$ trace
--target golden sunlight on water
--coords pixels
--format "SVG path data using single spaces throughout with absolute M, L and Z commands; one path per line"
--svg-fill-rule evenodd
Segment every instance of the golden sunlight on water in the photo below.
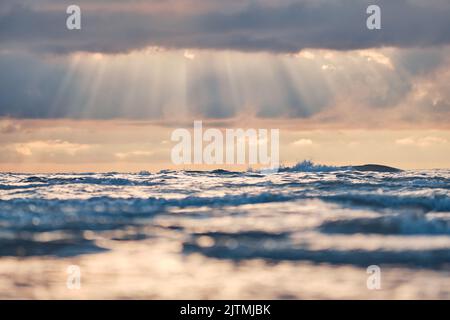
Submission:
M 366 284 L 367 276 L 365 268 L 293 262 L 268 263 L 261 260 L 253 260 L 236 263 L 216 259 L 206 258 L 198 254 L 185 256 L 180 254 L 180 248 L 177 242 L 170 243 L 157 240 L 147 240 L 139 243 L 103 243 L 107 246 L 113 246 L 114 250 L 105 253 L 91 254 L 73 258 L 2 258 L 0 265 L 0 297 L 8 299 L 14 298 L 37 299 L 239 299 L 419 299 L 450 299 L 450 275 L 448 271 L 429 271 L 390 267 L 383 269 L 382 290 L 368 290 Z M 81 267 L 81 288 L 77 290 L 67 289 L 67 266 L 76 264 Z

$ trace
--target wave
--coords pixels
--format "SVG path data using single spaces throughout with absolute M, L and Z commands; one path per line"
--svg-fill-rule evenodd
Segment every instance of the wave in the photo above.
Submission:
M 219 170 L 209 171 L 162 171 L 158 173 L 48 174 L 22 175 L 0 174 L 0 255 L 54 255 L 58 256 L 84 254 L 101 250 L 94 239 L 105 239 L 109 241 L 144 241 L 154 239 L 179 239 L 180 254 L 194 252 L 210 257 L 235 261 L 249 259 L 286 260 L 344 264 L 389 263 L 440 266 L 450 261 L 450 171 L 361 172 L 350 167 L 325 166 L 304 161 L 290 168 L 281 167 L 280 172 L 273 174 Z
M 332 166 L 317 164 L 309 160 L 304 160 L 291 167 L 282 167 L 277 171 L 282 172 L 324 172 L 347 171 L 370 172 L 389 172 L 393 173 L 398 172 L 402 172 L 402 170 L 400 169 L 388 166 L 376 164 L 355 165 L 339 166 Z
M 270 239 L 263 239 L 258 242 L 244 241 L 235 241 L 233 235 L 227 239 L 219 239 L 215 238 L 214 244 L 210 246 L 205 246 L 199 245 L 197 240 L 183 242 L 183 251 L 186 253 L 199 253 L 205 256 L 213 258 L 239 261 L 251 259 L 264 259 L 272 261 L 306 261 L 314 263 L 324 263 L 338 265 L 349 264 L 366 268 L 368 265 L 401 265 L 416 268 L 443 268 L 447 269 L 450 264 L 450 249 L 406 250 L 385 250 L 381 249 L 375 250 L 347 250 L 329 249 L 315 250 L 306 248 L 291 244 L 282 243 L 276 244 Z
M 394 235 L 450 235 L 450 219 L 440 219 L 436 218 L 432 219 L 428 219 L 423 215 L 416 216 L 408 214 L 400 214 L 400 215 L 376 217 L 377 218 L 359 218 L 339 220 L 327 221 L 321 224 L 319 228 L 320 231 L 327 234 L 371 234 Z
M 362 193 L 347 193 L 345 194 L 319 196 L 320 199 L 327 201 L 339 203 L 352 207 L 365 207 L 374 209 L 378 208 L 399 209 L 421 210 L 424 212 L 450 212 L 450 199 L 448 195 L 436 195 L 436 194 L 428 196 L 415 196 L 409 195 L 407 196 L 397 195 Z
M 326 166 L 328 165 L 315 164 L 314 162 L 313 162 L 309 160 L 304 160 L 291 167 L 281 167 L 279 168 L 279 172 L 326 172 L 341 171 L 345 171 L 350 169 L 350 167 Z

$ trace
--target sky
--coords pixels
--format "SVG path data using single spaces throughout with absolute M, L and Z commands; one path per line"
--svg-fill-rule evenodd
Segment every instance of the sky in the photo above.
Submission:
M 171 131 L 179 127 L 192 128 L 193 120 L 203 120 L 206 126 L 216 128 L 280 128 L 280 160 L 288 165 L 306 159 L 325 164 L 340 165 L 376 162 L 406 168 L 450 168 L 450 2 L 446 0 L 239 0 L 106 0 L 3 0 L 0 6 L 0 171 L 28 172 L 121 171 L 155 170 L 174 167 L 170 161 Z M 81 9 L 81 30 L 67 30 L 66 7 L 76 3 Z M 381 30 L 368 30 L 366 9 L 372 3 L 381 7 Z

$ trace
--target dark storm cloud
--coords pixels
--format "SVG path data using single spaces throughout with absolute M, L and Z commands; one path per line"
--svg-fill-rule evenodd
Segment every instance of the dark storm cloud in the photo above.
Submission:
M 82 31 L 67 31 L 65 7 L 71 3 L 63 1 L 40 0 L 30 1 L 5 0 L 0 6 L 0 37 L 1 49 L 21 49 L 37 51 L 64 53 L 75 51 L 108 52 L 124 52 L 149 46 L 161 46 L 171 48 L 186 48 L 229 49 L 247 51 L 296 52 L 305 48 L 322 48 L 343 50 L 386 46 L 405 47 L 418 47 L 450 44 L 450 2 L 443 0 L 346 0 L 250 1 L 186 0 L 154 1 L 87 1 L 83 0 L 75 1 L 82 8 Z M 366 28 L 366 9 L 369 4 L 379 4 L 382 10 L 382 30 L 371 31 Z
M 368 109 L 394 109 L 409 97 L 418 85 L 425 85 L 419 101 L 412 101 L 410 108 L 418 111 L 410 118 L 416 120 L 426 113 L 442 120 L 449 117 L 448 108 L 450 104 L 448 62 L 450 38 L 450 0 L 390 0 L 369 1 L 355 0 L 282 0 L 278 1 L 264 0 L 158 0 L 154 1 L 84 0 L 73 1 L 82 7 L 82 31 L 66 30 L 66 7 L 74 2 L 50 0 L 2 0 L 0 4 L 0 117 L 25 118 L 75 118 L 108 119 L 112 118 L 159 119 L 185 109 L 188 114 L 217 119 L 233 117 L 249 110 L 259 117 L 311 118 L 343 101 L 351 107 L 364 106 Z M 237 51 L 267 51 L 275 53 L 296 53 L 304 48 L 325 48 L 343 50 L 391 46 L 402 49 L 387 49 L 390 66 L 360 57 L 360 53 L 336 53 L 337 58 L 300 59 L 298 55 L 228 52 L 231 57 L 230 68 L 221 52 L 200 51 L 195 58 L 183 57 L 183 50 L 158 51 L 164 58 L 151 54 L 141 61 L 137 52 L 138 67 L 131 58 L 123 64 L 111 55 L 105 55 L 106 65 L 82 53 L 77 68 L 72 68 L 73 56 L 59 55 L 79 51 L 113 53 L 127 52 L 148 46 L 160 46 L 171 48 L 231 49 Z M 366 30 L 366 8 L 369 3 L 378 3 L 382 9 L 382 31 Z M 15 128 L 4 124 L 0 132 L 9 132 Z

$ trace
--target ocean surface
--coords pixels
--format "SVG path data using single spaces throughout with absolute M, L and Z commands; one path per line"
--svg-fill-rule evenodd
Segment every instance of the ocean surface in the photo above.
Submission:
M 291 168 L 284 168 L 276 173 L 213 171 L 171 171 L 130 173 L 38 174 L 0 174 L 0 298 L 269 298 L 369 298 L 450 298 L 450 170 L 432 170 L 389 172 L 360 172 L 348 167 L 328 167 L 305 162 Z M 80 266 L 81 273 L 81 290 L 71 290 L 66 285 L 68 265 Z M 367 286 L 367 266 L 378 265 L 381 271 L 381 289 L 372 291 Z

